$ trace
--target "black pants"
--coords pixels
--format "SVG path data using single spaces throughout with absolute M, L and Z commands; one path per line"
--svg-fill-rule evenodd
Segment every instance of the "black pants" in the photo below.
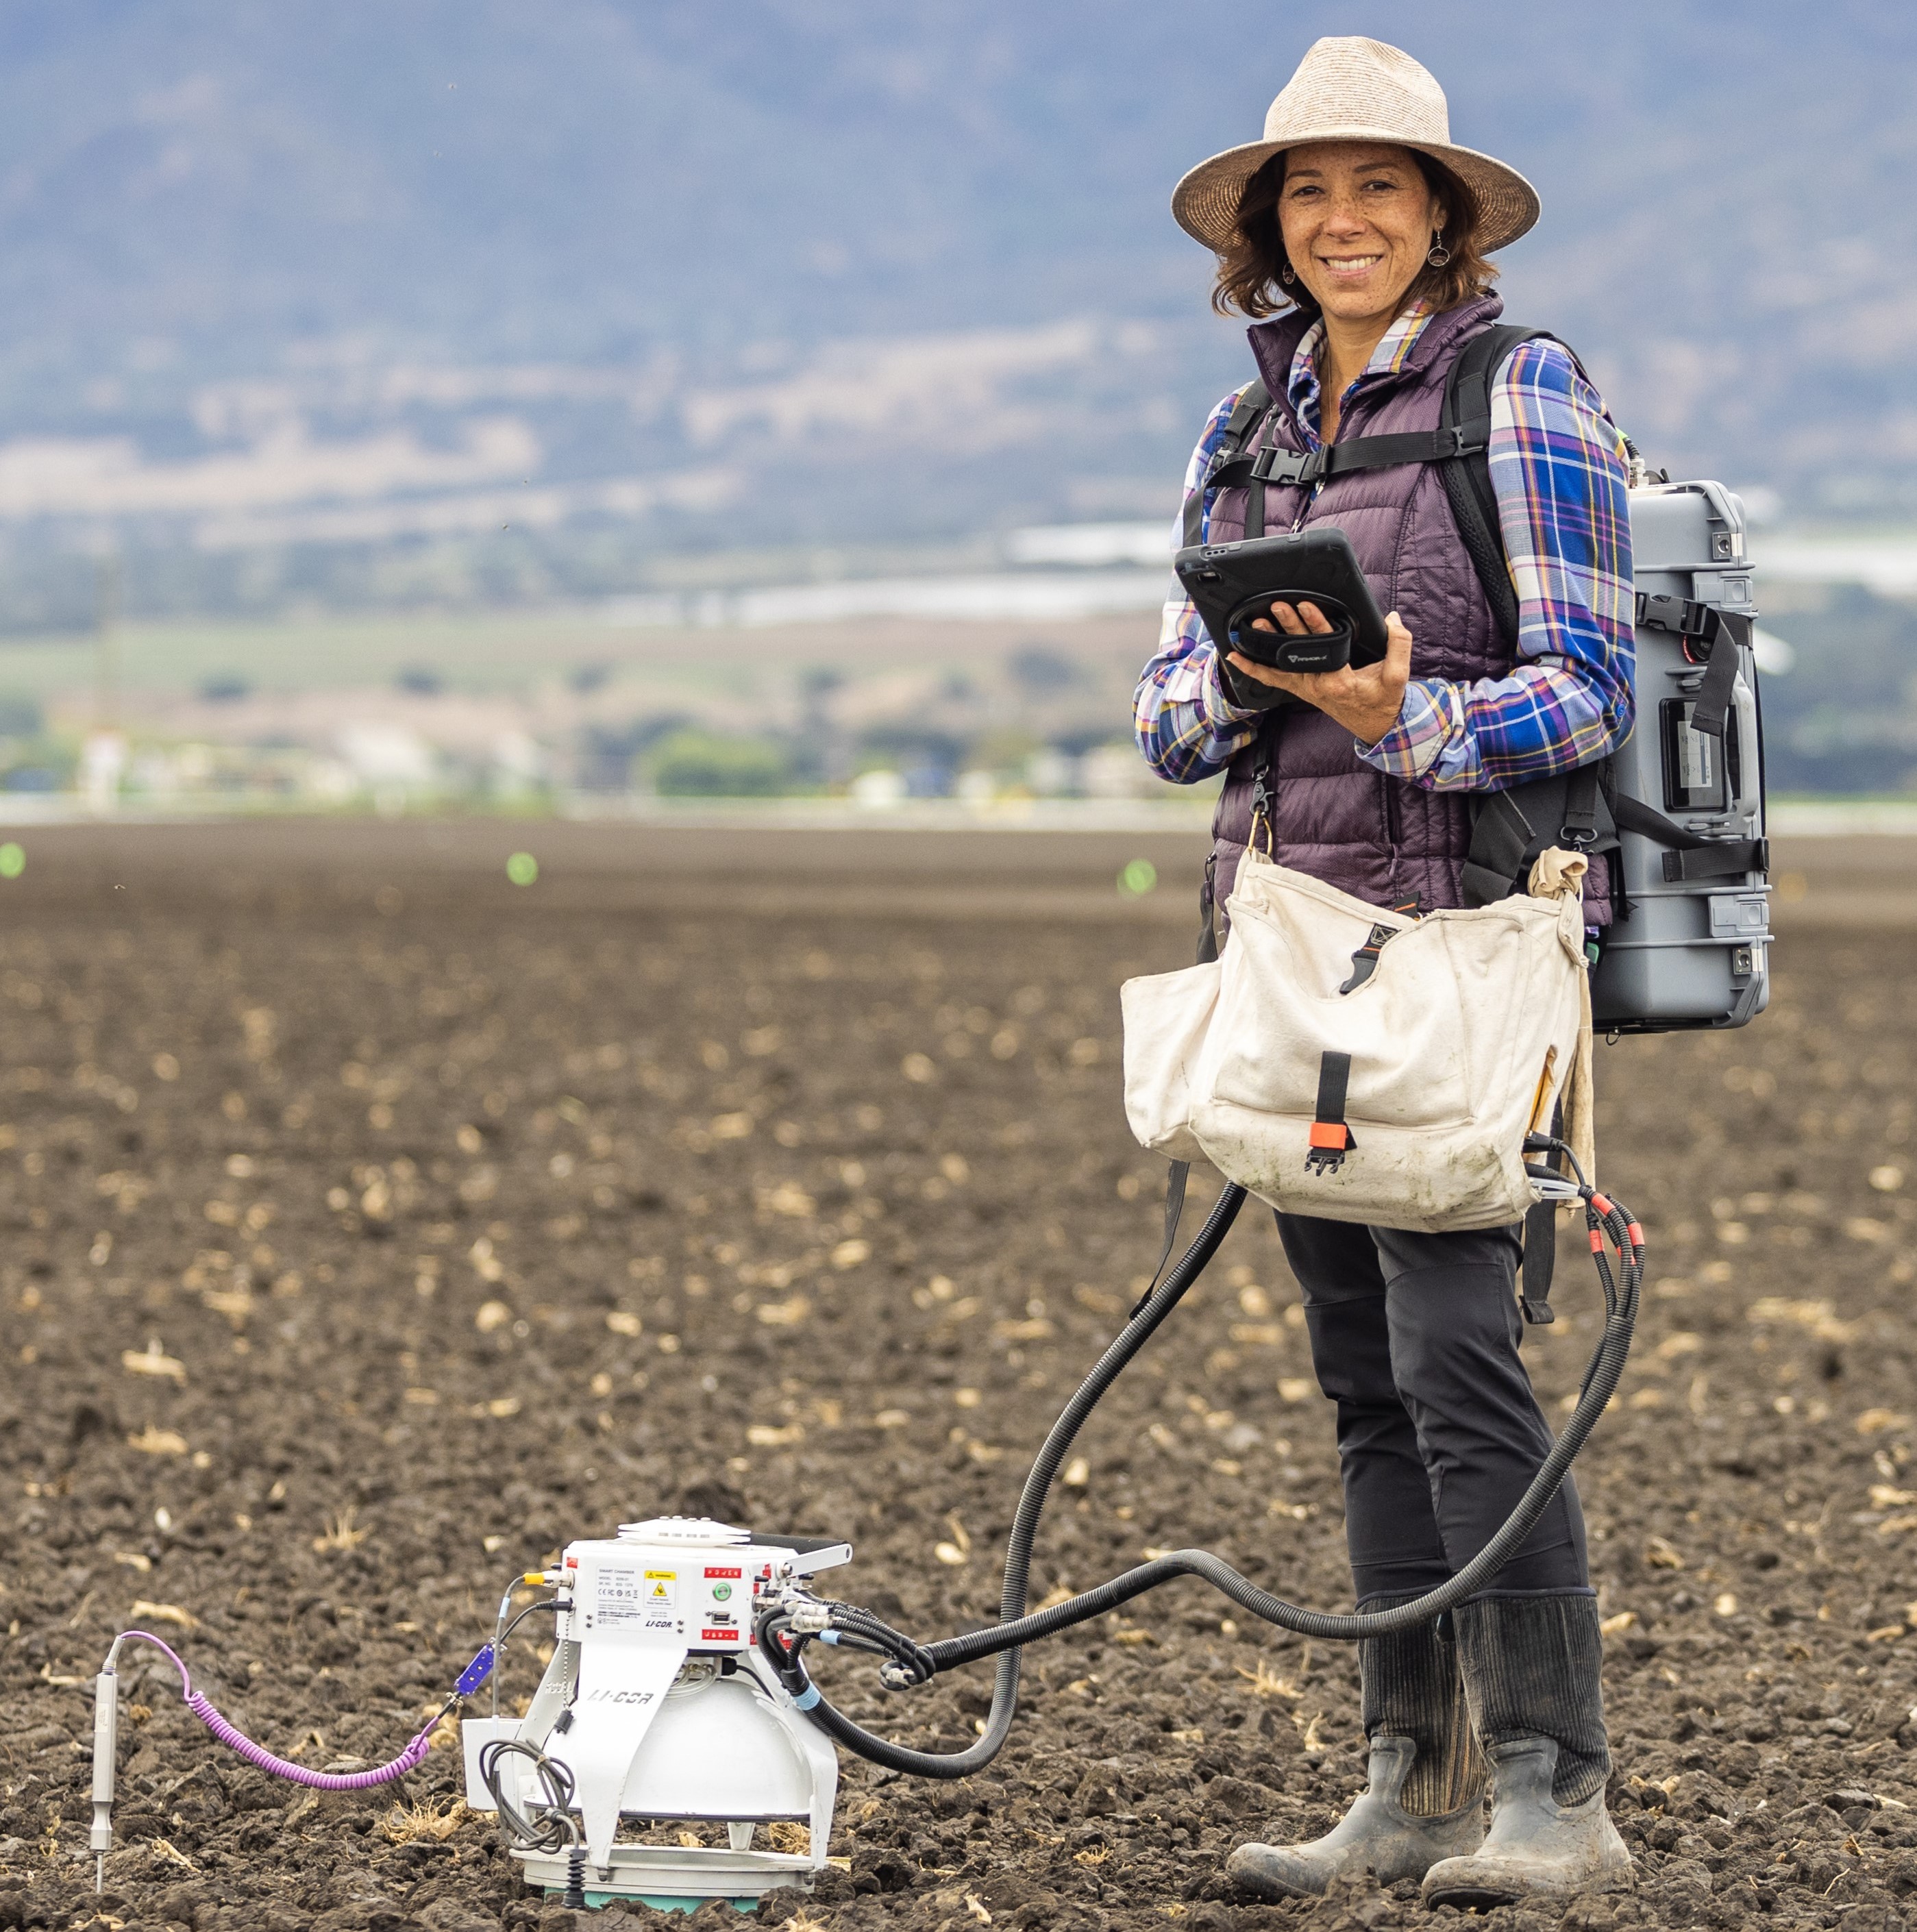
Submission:
M 1349 1555 L 1358 1599 L 1436 1587 L 1478 1553 L 1507 1520 L 1547 1454 L 1553 1439 L 1518 1356 L 1522 1324 L 1514 1289 L 1521 1249 L 1517 1228 L 1439 1234 L 1419 1234 L 1281 1214 L 1276 1218 L 1288 1260 L 1301 1287 L 1316 1376 L 1324 1395 L 1336 1402 Z M 1577 1591 L 1589 1588 L 1583 1520 L 1572 1482 L 1568 1478 L 1550 1508 L 1492 1586 L 1498 1592 Z

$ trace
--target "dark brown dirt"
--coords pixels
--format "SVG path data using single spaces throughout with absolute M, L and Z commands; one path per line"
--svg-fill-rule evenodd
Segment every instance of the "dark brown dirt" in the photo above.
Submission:
M 8 1376 L 0 1400 L 0 1925 L 407 1929 L 560 1926 L 476 1820 L 412 1836 L 388 1794 L 314 1798 L 242 1766 L 191 1720 L 165 1672 L 132 1658 L 116 1851 L 96 1902 L 86 1852 L 90 1679 L 116 1628 L 158 1619 L 237 1723 L 310 1762 L 391 1756 L 477 1647 L 505 1580 L 569 1538 L 679 1504 L 849 1535 L 859 1552 L 842 1589 L 929 1637 L 981 1618 L 1024 1466 L 1155 1251 L 1160 1166 L 1130 1144 L 1119 1105 L 1118 983 L 1185 957 L 1185 893 L 1120 908 L 1104 844 L 1028 844 L 970 871 L 962 917 L 936 917 L 942 848 L 853 876 L 826 840 L 752 861 L 620 872 L 616 833 L 481 828 L 40 834 L 0 933 L 0 1301 Z M 1503 1925 L 1900 1926 L 1917 1883 L 1917 1538 L 1907 942 L 1895 934 L 1806 930 L 1782 947 L 1774 1010 L 1743 1036 L 1620 1045 L 1604 1060 L 1605 1174 L 1649 1231 L 1653 1286 L 1628 1382 L 1581 1472 L 1606 1617 L 1617 1820 L 1641 1858 L 1637 1894 L 1487 1920 Z M 848 1763 L 832 1876 L 803 1911 L 832 1927 L 1382 1928 L 1419 1922 L 1415 1900 L 1364 1887 L 1295 1910 L 1235 1904 L 1220 1870 L 1235 1842 L 1324 1828 L 1362 1775 L 1349 1655 L 1274 1636 L 1189 1582 L 1035 1652 L 1015 1741 L 986 1777 L 929 1787 Z M 1158 1546 L 1200 1543 L 1298 1599 L 1336 1605 L 1346 1590 L 1332 1444 L 1269 1222 L 1248 1216 L 1203 1287 L 1094 1421 L 1041 1546 L 1036 1587 L 1088 1584 Z M 826 1662 L 835 1695 L 900 1736 L 956 1746 L 984 1706 L 985 1671 L 888 1699 L 855 1661 Z M 1595 1285 L 1568 1236 L 1558 1325 L 1529 1349 L 1546 1402 L 1562 1403 L 1595 1333 Z M 398 1790 L 401 1807 L 451 1801 L 457 1760 L 442 1753 Z M 516 892 L 498 868 L 514 844 L 547 854 L 541 885 Z M 786 894 L 800 872 L 833 910 L 802 916 Z M 529 1692 L 536 1664 L 523 1646 L 508 1665 L 508 1700 Z M 1074 916 L 1032 916 L 1036 873 Z

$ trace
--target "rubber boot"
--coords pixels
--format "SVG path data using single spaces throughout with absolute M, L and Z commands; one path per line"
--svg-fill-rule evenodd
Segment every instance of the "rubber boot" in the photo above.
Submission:
M 1632 1861 L 1605 1808 L 1605 1787 L 1611 1768 L 1600 1701 L 1601 1646 L 1594 1598 L 1570 1594 L 1477 1599 L 1456 1612 L 1460 1666 L 1476 1730 L 1492 1766 L 1494 1783 L 1491 1828 L 1478 1850 L 1432 1865 L 1423 1881 L 1426 1904 L 1480 1908 L 1560 1897 L 1586 1888 L 1617 1888 L 1631 1883 Z
M 1362 1713 L 1370 1745 L 1367 1788 L 1330 1834 L 1306 1844 L 1284 1846 L 1252 1844 L 1240 1847 L 1228 1862 L 1227 1874 L 1250 1895 L 1267 1900 L 1321 1894 L 1339 1876 L 1369 1870 L 1384 1885 L 1422 1876 L 1435 1863 L 1471 1852 L 1483 1838 L 1483 1764 L 1474 1748 L 1448 1618 L 1407 1632 L 1359 1643 Z M 1376 1610 L 1412 1599 L 1408 1594 L 1367 1600 L 1366 1609 Z

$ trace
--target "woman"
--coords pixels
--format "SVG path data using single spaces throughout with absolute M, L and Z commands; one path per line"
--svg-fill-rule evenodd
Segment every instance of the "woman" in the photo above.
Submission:
M 1377 904 L 1457 907 L 1472 795 L 1587 764 L 1623 742 L 1633 724 L 1633 608 L 1624 444 L 1574 358 L 1555 341 L 1521 344 L 1493 380 L 1491 470 L 1520 614 L 1515 644 L 1503 640 L 1432 464 L 1351 472 L 1310 488 L 1204 488 L 1239 396 L 1214 410 L 1187 475 L 1210 542 L 1304 524 L 1340 526 L 1390 612 L 1383 662 L 1320 675 L 1284 674 L 1216 650 L 1190 604 L 1168 606 L 1165 639 L 1138 687 L 1136 730 L 1154 769 L 1178 782 L 1227 773 L 1214 826 L 1214 902 L 1222 907 L 1246 843 Z M 1180 223 L 1220 256 L 1214 307 L 1242 310 L 1271 410 L 1246 446 L 1306 452 L 1337 440 L 1435 429 L 1453 361 L 1501 313 L 1486 255 L 1525 232 L 1539 212 L 1530 185 L 1504 165 L 1450 143 L 1444 94 L 1416 61 L 1375 40 L 1321 39 L 1270 108 L 1262 142 L 1229 149 L 1188 174 L 1173 200 Z M 1339 1874 L 1369 1867 L 1383 1882 L 1420 1878 L 1428 1902 L 1490 1904 L 1622 1879 L 1630 1859 L 1604 1809 L 1610 1765 L 1600 1695 L 1600 1637 L 1577 1498 L 1570 1483 L 1494 1586 L 1438 1626 L 1359 1646 L 1370 1785 L 1334 1832 L 1310 1845 L 1241 1846 L 1229 1868 L 1246 1891 L 1270 1899 L 1322 1892 Z M 1475 1555 L 1510 1514 L 1552 1439 L 1519 1359 L 1518 1228 L 1430 1236 L 1280 1214 L 1280 1234 L 1302 1293 L 1318 1383 L 1336 1408 L 1350 1557 L 1360 1606 L 1382 1610 L 1430 1589 Z M 1272 622 L 1292 633 L 1327 628 L 1311 606 L 1273 605 Z M 1493 1787 L 1489 1835 L 1482 1815 L 1487 1759 Z M 1252 796 L 1269 788 L 1254 835 Z

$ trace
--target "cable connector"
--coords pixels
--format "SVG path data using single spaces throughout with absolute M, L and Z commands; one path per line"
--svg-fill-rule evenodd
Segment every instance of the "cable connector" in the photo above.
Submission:
M 791 1629 L 797 1634 L 819 1636 L 832 1628 L 836 1606 L 808 1597 L 793 1595 L 785 1598 L 782 1608 Z
M 482 1648 L 458 1678 L 454 1686 L 455 1695 L 463 1697 L 470 1696 L 484 1684 L 493 1670 L 496 1654 L 494 1645 L 490 1642 Z

